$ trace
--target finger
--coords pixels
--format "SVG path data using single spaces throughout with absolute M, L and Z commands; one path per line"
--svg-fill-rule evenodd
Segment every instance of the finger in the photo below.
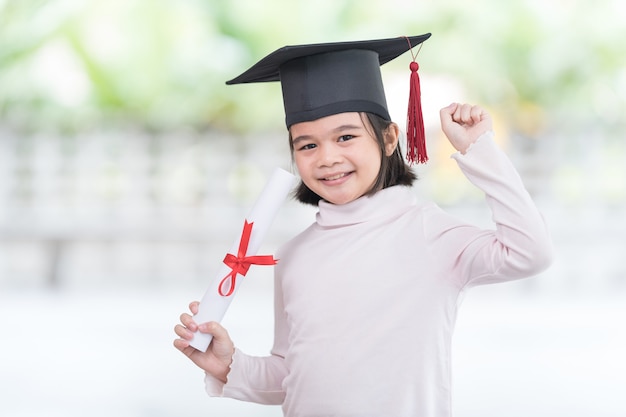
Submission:
M 468 104 L 464 104 L 460 106 L 459 105 L 458 113 L 458 117 L 457 122 L 461 124 L 466 124 L 471 123 L 472 119 L 472 106 Z
M 182 352 L 185 353 L 184 350 L 189 347 L 189 342 L 185 340 L 181 339 L 175 339 L 173 343 L 176 348 Z
M 192 339 L 194 335 L 194 333 L 187 328 L 179 324 L 177 324 L 174 329 L 175 333 L 181 338 L 188 340 Z
M 479 106 L 472 106 L 471 110 L 470 111 L 470 116 L 473 123 L 477 123 L 481 121 L 482 120 L 482 116 L 484 112 L 482 108 Z
M 192 313 L 194 315 L 198 313 L 199 305 L 200 304 L 199 301 L 194 301 L 189 304 L 189 308 Z
M 451 116 L 453 122 L 454 121 L 456 123 L 462 123 L 462 115 L 463 105 L 459 105 L 461 104 L 457 105 L 453 112 Z
M 173 344 L 175 348 L 182 352 L 184 355 L 193 360 L 193 356 L 199 352 L 198 350 L 193 347 L 191 347 L 187 341 L 179 339 L 175 339 Z
M 182 313 L 180 317 L 180 320 L 183 325 L 193 332 L 197 331 L 198 327 L 196 323 L 190 315 L 186 313 Z

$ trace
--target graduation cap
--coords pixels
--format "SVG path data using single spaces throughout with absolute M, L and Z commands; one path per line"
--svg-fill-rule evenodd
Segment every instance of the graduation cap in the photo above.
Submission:
M 380 70 L 380 66 L 392 60 L 428 39 L 432 35 L 428 33 L 423 35 L 374 40 L 286 46 L 275 51 L 265 57 L 239 76 L 225 83 L 229 85 L 248 83 L 281 81 L 287 128 L 296 123 L 315 120 L 330 115 L 346 112 L 367 112 L 375 114 L 390 121 Z M 407 129 L 407 158 L 410 163 L 427 161 L 422 113 L 421 111 L 419 78 L 417 71 L 419 67 L 413 54 L 413 60 L 410 65 L 411 75 Z

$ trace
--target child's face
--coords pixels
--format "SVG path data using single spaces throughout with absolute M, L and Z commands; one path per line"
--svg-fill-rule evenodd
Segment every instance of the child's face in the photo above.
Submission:
M 375 138 L 365 125 L 359 113 L 342 113 L 307 122 L 298 123 L 291 126 L 290 131 L 293 139 L 294 159 L 302 180 L 307 187 L 327 201 L 334 204 L 346 204 L 360 197 L 369 191 L 375 182 L 381 166 L 381 151 Z

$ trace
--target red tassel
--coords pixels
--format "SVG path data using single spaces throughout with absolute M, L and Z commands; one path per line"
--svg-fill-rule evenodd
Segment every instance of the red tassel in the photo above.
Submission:
M 425 163 L 428 159 L 426 150 L 424 126 L 421 104 L 421 97 L 420 82 L 418 72 L 419 66 L 416 60 L 416 56 L 421 49 L 422 44 L 420 44 L 417 54 L 413 54 L 412 46 L 409 38 L 405 36 L 413 59 L 410 65 L 411 70 L 409 99 L 406 135 L 407 133 L 407 159 L 410 164 L 417 163 Z
M 419 76 L 417 72 L 419 68 L 418 63 L 414 61 L 410 63 L 411 72 L 410 81 L 410 88 L 406 131 L 407 139 L 407 159 L 410 164 L 417 163 L 425 163 L 428 159 L 426 150 L 424 126 L 421 103 L 421 93 Z

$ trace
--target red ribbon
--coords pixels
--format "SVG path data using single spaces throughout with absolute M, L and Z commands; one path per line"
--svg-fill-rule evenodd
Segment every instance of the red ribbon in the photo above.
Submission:
M 231 295 L 234 291 L 236 283 L 236 277 L 238 274 L 244 276 L 246 275 L 251 265 L 275 265 L 278 261 L 271 255 L 246 256 L 248 246 L 252 230 L 253 223 L 249 223 L 245 219 L 237 256 L 231 254 L 227 254 L 223 261 L 232 271 L 223 278 L 219 285 L 218 290 L 219 294 L 226 297 Z M 224 294 L 223 286 L 228 283 L 229 285 L 228 291 Z

